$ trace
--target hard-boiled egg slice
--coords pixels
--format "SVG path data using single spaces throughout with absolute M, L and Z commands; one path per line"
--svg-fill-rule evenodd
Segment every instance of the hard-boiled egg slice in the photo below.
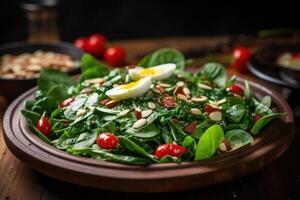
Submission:
M 123 85 L 118 86 L 114 88 L 113 88 L 106 92 L 106 95 L 112 99 L 117 100 L 122 100 L 134 97 L 142 96 L 144 94 L 148 91 L 152 83 L 151 79 L 150 77 L 146 77 L 142 79 L 141 79 L 138 81 L 133 82 Z
M 130 76 L 133 80 L 138 80 L 145 77 L 150 77 L 153 79 L 157 80 L 161 80 L 169 78 L 172 75 L 176 68 L 176 64 L 170 63 L 166 63 L 168 64 L 163 64 L 156 66 L 148 68 L 137 67 L 129 70 L 128 72 Z

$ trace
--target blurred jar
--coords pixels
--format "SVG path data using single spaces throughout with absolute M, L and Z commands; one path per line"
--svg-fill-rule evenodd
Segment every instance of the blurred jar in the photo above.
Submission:
M 57 11 L 56 9 L 58 1 L 56 0 L 29 0 L 21 2 L 21 7 L 25 10 L 28 23 L 28 41 L 32 43 L 47 43 L 52 42 L 54 43 L 59 41 L 59 35 L 57 25 Z

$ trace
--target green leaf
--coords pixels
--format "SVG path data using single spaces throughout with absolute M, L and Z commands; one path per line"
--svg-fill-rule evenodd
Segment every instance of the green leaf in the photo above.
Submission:
M 138 155 L 146 157 L 150 159 L 155 162 L 157 162 L 157 158 L 156 160 L 153 155 L 149 154 L 141 147 L 137 144 L 131 140 L 123 136 L 119 136 L 118 138 L 121 145 L 122 146 L 128 150 L 132 152 L 137 154 Z
M 213 83 L 220 87 L 224 87 L 226 83 L 227 78 L 227 74 L 225 69 L 224 66 L 218 63 L 210 62 L 212 63 L 209 63 L 205 64 L 200 72 L 203 75 L 207 76 L 211 79 Z
M 70 78 L 67 74 L 60 71 L 55 70 L 51 69 L 43 69 L 40 74 L 38 81 L 38 86 L 40 91 L 41 90 L 43 94 L 47 94 L 49 90 L 55 86 L 59 86 L 58 85 L 64 88 L 65 88 L 65 94 L 66 92 L 69 87 L 74 86 L 76 83 L 76 81 Z
M 36 123 L 40 120 L 41 116 L 40 114 L 26 109 L 22 109 L 24 110 L 21 110 L 21 112 L 25 118 L 27 120 L 32 122 L 34 124 L 38 124 Z
M 262 104 L 269 108 L 270 108 L 271 104 L 271 97 L 269 96 L 265 96 L 261 101 Z
M 176 64 L 177 68 L 183 70 L 185 66 L 185 59 L 182 53 L 175 49 L 167 48 L 163 48 L 165 49 L 161 49 L 153 53 L 148 62 L 148 66 L 154 66 L 162 64 L 171 63 L 172 63 Z
M 152 138 L 160 134 L 161 133 L 160 129 L 154 124 L 152 123 L 147 126 L 137 130 L 138 129 L 130 128 L 125 132 L 136 137 L 141 138 Z
M 95 131 L 91 133 L 85 132 L 87 133 L 81 133 L 78 138 L 77 137 L 75 144 L 71 147 L 74 148 L 86 148 L 90 147 L 96 142 L 97 132 Z
M 248 144 L 251 144 L 253 142 L 253 138 L 247 131 L 240 129 L 229 130 L 225 135 L 225 138 L 233 145 L 234 149 L 236 149 Z
M 67 151 L 69 152 L 76 155 L 81 154 L 85 155 L 87 154 L 91 156 L 96 159 L 102 160 L 106 160 L 115 162 L 120 163 L 134 165 L 144 165 L 152 163 L 152 161 L 146 158 L 137 157 L 133 156 L 124 155 L 120 155 L 112 153 L 99 149 L 93 149 L 89 148 L 91 149 L 72 149 Z
M 173 162 L 177 163 L 181 162 L 181 159 L 177 157 L 173 157 L 169 155 L 167 155 L 163 157 L 159 160 L 159 163 L 168 163 Z
M 89 54 L 84 54 L 81 60 L 81 70 L 82 72 L 81 77 L 81 81 L 88 79 L 100 77 L 102 77 L 109 74 L 109 70 L 110 71 L 107 65 L 99 61 Z
M 251 130 L 251 132 L 253 135 L 257 135 L 263 127 L 267 124 L 272 120 L 274 119 L 283 117 L 287 115 L 287 113 L 271 113 L 273 114 L 266 115 L 261 118 L 257 121 L 255 123 Z
M 198 143 L 197 150 L 196 148 L 195 160 L 200 160 L 207 159 L 213 156 L 216 152 L 219 146 L 222 142 L 224 138 L 224 134 L 221 126 L 219 125 L 214 125 L 212 126 L 206 130 L 200 139 Z
M 244 84 L 245 83 L 244 95 L 246 99 L 249 99 L 251 96 L 251 92 L 249 82 L 248 80 L 245 80 Z
M 57 102 L 57 103 L 61 102 L 69 97 L 69 95 L 66 91 L 66 88 L 64 86 L 58 85 L 56 85 L 49 89 L 49 90 L 46 95 L 47 96 L 51 98 Z
M 234 105 L 230 107 L 226 110 L 226 113 L 231 120 L 237 123 L 239 123 L 243 117 L 246 110 L 244 106 L 240 104 L 235 104 L 237 105 Z
M 75 144 L 78 136 L 71 137 L 69 134 L 65 133 L 61 135 L 55 144 L 55 146 L 59 149 L 66 149 L 70 147 L 74 144 Z
M 153 54 L 149 54 L 149 55 L 144 56 L 141 61 L 136 65 L 138 66 L 145 67 L 149 67 L 150 66 L 149 63 L 150 59 L 152 55 Z

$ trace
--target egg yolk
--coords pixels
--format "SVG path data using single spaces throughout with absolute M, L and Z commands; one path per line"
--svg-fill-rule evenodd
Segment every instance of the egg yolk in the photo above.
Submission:
M 132 82 L 123 86 L 122 85 L 122 89 L 123 89 L 127 90 L 132 88 L 139 84 L 139 81 L 134 81 L 136 82 Z
M 161 70 L 150 68 L 146 68 L 148 69 L 144 69 L 139 72 L 140 75 L 143 76 L 149 76 L 153 75 L 158 74 Z

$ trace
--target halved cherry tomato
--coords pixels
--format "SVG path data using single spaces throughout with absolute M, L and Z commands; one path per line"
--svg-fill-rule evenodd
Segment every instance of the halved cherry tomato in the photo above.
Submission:
M 99 134 L 97 138 L 97 141 L 96 142 L 99 147 L 105 149 L 115 149 L 119 142 L 117 137 L 113 134 L 108 132 L 104 132 L 104 133 Z
M 74 97 L 71 97 L 67 99 L 60 103 L 60 108 L 63 108 L 69 106 L 73 101 L 74 103 L 75 99 Z
M 126 55 L 126 53 L 123 47 L 119 46 L 113 46 L 109 48 L 104 52 L 104 59 L 109 65 L 114 66 L 119 66 L 123 64 L 124 64 Z
M 162 158 L 167 155 L 174 157 L 180 157 L 188 151 L 186 148 L 177 144 L 163 144 L 158 147 L 155 152 L 156 157 L 160 160 Z
M 244 94 L 244 92 L 242 88 L 237 85 L 231 85 L 229 86 L 228 86 L 226 90 L 235 94 L 237 94 L 241 96 L 245 95 Z
M 256 113 L 254 117 L 253 118 L 254 123 L 255 122 L 259 120 L 262 116 L 263 115 L 261 115 L 257 113 Z
M 233 61 L 231 64 L 232 67 L 240 71 L 246 71 L 247 68 L 246 65 L 251 55 L 251 54 L 248 48 L 244 47 L 238 47 L 233 50 L 232 55 L 234 60 Z
M 51 132 L 52 127 L 48 118 L 44 116 L 37 122 L 37 126 L 36 124 L 38 130 L 46 136 L 48 136 Z
M 93 34 L 90 36 L 89 37 L 87 41 L 88 47 L 88 52 L 92 54 L 93 56 L 98 57 L 103 54 L 103 53 L 105 50 L 105 46 L 106 40 L 105 36 L 104 36 L 101 34 L 95 33 L 97 34 Z
M 81 37 L 79 38 L 74 41 L 74 45 L 79 48 L 86 52 L 90 51 L 89 50 L 88 39 L 84 37 Z

